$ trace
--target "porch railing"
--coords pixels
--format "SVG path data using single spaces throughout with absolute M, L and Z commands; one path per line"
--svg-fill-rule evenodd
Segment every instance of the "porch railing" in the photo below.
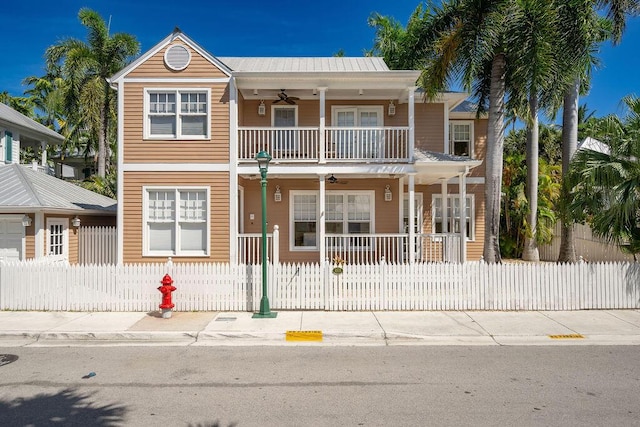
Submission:
M 238 236 L 238 264 L 261 264 L 262 260 L 262 233 L 243 233 Z M 273 233 L 267 233 L 267 261 L 274 263 L 279 263 L 279 229 L 277 225 L 274 228 Z
M 268 151 L 274 161 L 295 162 L 317 162 L 323 159 L 330 161 L 399 162 L 409 161 L 408 145 L 408 127 L 329 127 L 325 129 L 324 137 L 324 147 L 321 143 L 319 127 L 284 127 L 280 128 L 266 127 L 241 127 L 238 131 L 238 157 L 240 161 L 253 161 L 257 153 L 262 150 Z

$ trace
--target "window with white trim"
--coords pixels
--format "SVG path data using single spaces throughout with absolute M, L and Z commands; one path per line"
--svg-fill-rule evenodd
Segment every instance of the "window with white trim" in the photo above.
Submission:
M 156 89 L 147 89 L 146 94 L 146 108 L 147 116 L 145 130 L 145 137 L 153 139 L 205 139 L 209 137 L 210 110 L 209 105 L 210 91 L 198 89 L 182 89 L 178 90 Z
M 316 192 L 296 192 L 292 191 L 291 194 L 292 205 L 291 203 L 292 217 L 292 233 L 293 238 L 292 249 L 301 250 L 310 250 L 317 249 L 317 226 L 318 210 L 317 199 L 318 197 Z
M 456 194 L 449 194 L 447 204 L 447 220 L 449 233 L 460 233 L 460 196 Z M 466 196 L 466 233 L 467 239 L 471 241 L 475 240 L 475 199 L 473 194 Z M 442 211 L 442 195 L 432 195 L 432 229 L 434 233 L 442 233 L 443 229 L 442 222 L 443 222 Z
M 414 195 L 414 232 L 418 234 L 422 233 L 423 217 L 423 194 L 415 192 Z M 403 232 L 408 234 L 409 230 L 408 223 L 409 225 L 409 194 L 404 192 L 403 203 Z
M 144 190 L 145 196 L 145 240 L 144 254 L 158 256 L 204 256 L 209 254 L 209 196 L 207 188 L 147 188 Z
M 277 128 L 286 128 L 282 129 L 274 130 L 273 149 L 276 153 L 282 151 L 298 151 L 298 134 L 296 129 L 294 129 L 297 125 L 297 106 L 272 106 L 272 127 Z
M 372 228 L 372 212 L 373 198 L 371 194 L 365 193 L 345 193 L 327 192 L 326 199 L 326 213 L 325 228 L 327 234 L 366 234 L 371 232 Z
M 450 124 L 449 136 L 450 142 L 450 153 L 459 156 L 465 156 L 473 158 L 473 121 L 451 121 Z

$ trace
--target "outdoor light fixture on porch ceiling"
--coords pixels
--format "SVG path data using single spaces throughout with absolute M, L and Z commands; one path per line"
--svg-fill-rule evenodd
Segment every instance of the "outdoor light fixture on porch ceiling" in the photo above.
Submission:
M 388 107 L 388 116 L 394 116 L 396 113 L 396 107 L 393 101 L 392 99 Z
M 258 107 L 258 115 L 261 116 L 265 116 L 266 112 L 266 107 L 264 103 L 264 100 L 260 100 L 260 103 Z
M 28 227 L 32 224 L 32 220 L 30 216 L 26 214 L 25 214 L 22 219 L 22 224 L 24 227 Z
M 392 201 L 392 192 L 390 188 L 390 185 L 386 185 L 385 187 L 384 194 L 384 200 L 388 202 L 391 201 Z

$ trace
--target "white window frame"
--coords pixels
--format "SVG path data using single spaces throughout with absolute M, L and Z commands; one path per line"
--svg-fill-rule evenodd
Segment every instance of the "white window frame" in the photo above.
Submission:
M 384 127 L 384 106 L 372 105 L 332 105 L 331 109 L 332 119 L 331 117 L 332 126 L 337 127 L 337 122 L 338 112 L 341 111 L 350 110 L 355 111 L 355 116 L 356 122 L 353 126 L 357 128 L 362 126 L 360 122 L 360 112 L 374 112 L 378 113 L 379 123 L 377 127 Z
M 453 129 L 454 125 L 464 125 L 469 126 L 469 155 L 463 157 L 468 157 L 471 159 L 475 158 L 474 147 L 474 120 L 449 120 L 449 153 L 455 156 L 455 143 L 454 139 L 455 133 Z
M 415 216 L 414 215 L 415 225 L 415 234 L 423 234 L 424 212 L 424 198 L 422 192 L 414 192 Z M 403 200 L 403 217 L 402 219 L 404 227 L 403 228 L 402 233 L 409 233 L 408 226 L 408 209 L 405 209 L 405 201 L 408 205 L 409 197 L 409 193 L 404 193 Z
M 370 206 L 369 233 L 365 234 L 375 234 L 375 190 L 332 190 L 326 192 L 326 195 L 342 195 L 344 205 L 343 227 L 344 232 L 340 235 L 347 235 L 360 236 L 362 233 L 349 233 L 348 228 L 349 221 L 348 216 L 348 196 L 355 195 L 367 195 L 370 200 Z M 369 249 L 373 243 L 372 239 L 367 239 L 365 245 L 350 246 L 350 251 L 365 251 Z M 325 232 L 326 230 L 326 207 L 323 219 L 325 222 Z M 326 232 L 326 236 L 334 236 L 337 234 Z M 334 246 L 328 249 L 336 249 Z
M 68 261 L 69 251 L 69 239 L 68 235 L 69 225 L 69 218 L 46 218 L 46 257 L 51 260 L 58 261 Z M 62 250 L 62 254 L 52 254 L 51 247 L 54 242 L 52 241 L 51 226 L 54 225 L 62 226 L 62 242 L 55 243 L 61 245 Z
M 298 105 L 292 105 L 289 104 L 285 105 L 271 105 L 271 126 L 273 130 L 273 134 L 271 143 L 272 145 L 272 151 L 278 153 L 296 151 L 299 149 L 299 142 L 297 129 L 292 129 L 289 127 L 280 128 L 275 126 L 275 122 L 276 110 L 294 110 L 294 128 L 298 128 Z M 284 142 L 281 142 L 280 136 L 284 136 Z M 277 132 L 279 128 L 281 132 Z
M 211 204 L 210 187 L 204 186 L 181 186 L 177 187 L 171 186 L 143 186 L 142 192 L 143 204 L 142 220 L 143 238 L 143 256 L 155 257 L 160 256 L 185 257 L 208 257 L 210 254 L 211 238 Z M 180 192 L 196 191 L 205 191 L 206 197 L 206 247 L 204 252 L 183 250 L 179 248 L 180 241 L 179 210 Z M 173 221 L 174 226 L 173 231 L 175 239 L 175 246 L 174 250 L 168 251 L 151 251 L 149 248 L 150 241 L 149 222 L 148 218 L 149 210 L 149 191 L 174 191 L 176 195 L 175 202 L 175 217 Z
M 319 198 L 319 192 L 312 190 L 291 190 L 289 193 L 289 219 L 290 217 L 289 226 L 289 245 L 290 251 L 302 252 L 309 251 L 317 251 L 319 248 L 319 229 L 320 231 L 319 222 L 320 215 Z M 316 220 L 315 246 L 295 246 L 295 202 L 296 196 L 302 196 L 304 195 L 313 195 L 316 199 Z
M 144 124 L 143 128 L 145 140 L 206 140 L 210 139 L 211 131 L 211 110 L 212 104 L 210 88 L 144 88 Z M 151 135 L 150 112 L 150 94 L 157 93 L 167 94 L 171 93 L 175 94 L 176 102 L 176 110 L 175 114 L 176 122 L 176 135 Z M 206 128 L 205 135 L 182 135 L 182 122 L 180 119 L 182 115 L 188 115 L 181 112 L 181 94 L 185 93 L 205 93 L 207 97 Z
M 469 223 L 467 227 L 468 236 L 466 241 L 475 241 L 475 194 L 467 194 L 466 197 L 467 208 L 470 208 L 470 214 Z M 460 194 L 448 194 L 447 208 L 451 207 L 451 214 L 447 216 L 449 223 L 449 230 L 454 230 L 459 227 L 459 217 L 454 216 L 455 210 L 455 199 L 459 204 Z M 432 232 L 436 235 L 436 217 L 438 216 L 436 210 L 436 205 L 435 201 L 442 198 L 442 194 L 433 194 L 432 197 L 431 212 L 432 224 Z M 449 231 L 448 235 L 456 232 Z M 439 206 L 443 206 L 441 202 Z

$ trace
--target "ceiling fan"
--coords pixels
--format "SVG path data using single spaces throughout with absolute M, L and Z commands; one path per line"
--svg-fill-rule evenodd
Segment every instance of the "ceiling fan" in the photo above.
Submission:
M 289 96 L 285 93 L 285 89 L 281 89 L 281 92 L 276 95 L 280 98 L 272 102 L 274 104 L 279 103 L 283 101 L 291 105 L 296 105 L 295 101 L 300 99 L 298 97 L 290 96 Z
M 337 180 L 339 179 L 335 177 L 334 174 L 330 174 L 332 175 L 326 180 L 330 183 L 328 184 L 347 184 L 348 182 L 349 181 Z

